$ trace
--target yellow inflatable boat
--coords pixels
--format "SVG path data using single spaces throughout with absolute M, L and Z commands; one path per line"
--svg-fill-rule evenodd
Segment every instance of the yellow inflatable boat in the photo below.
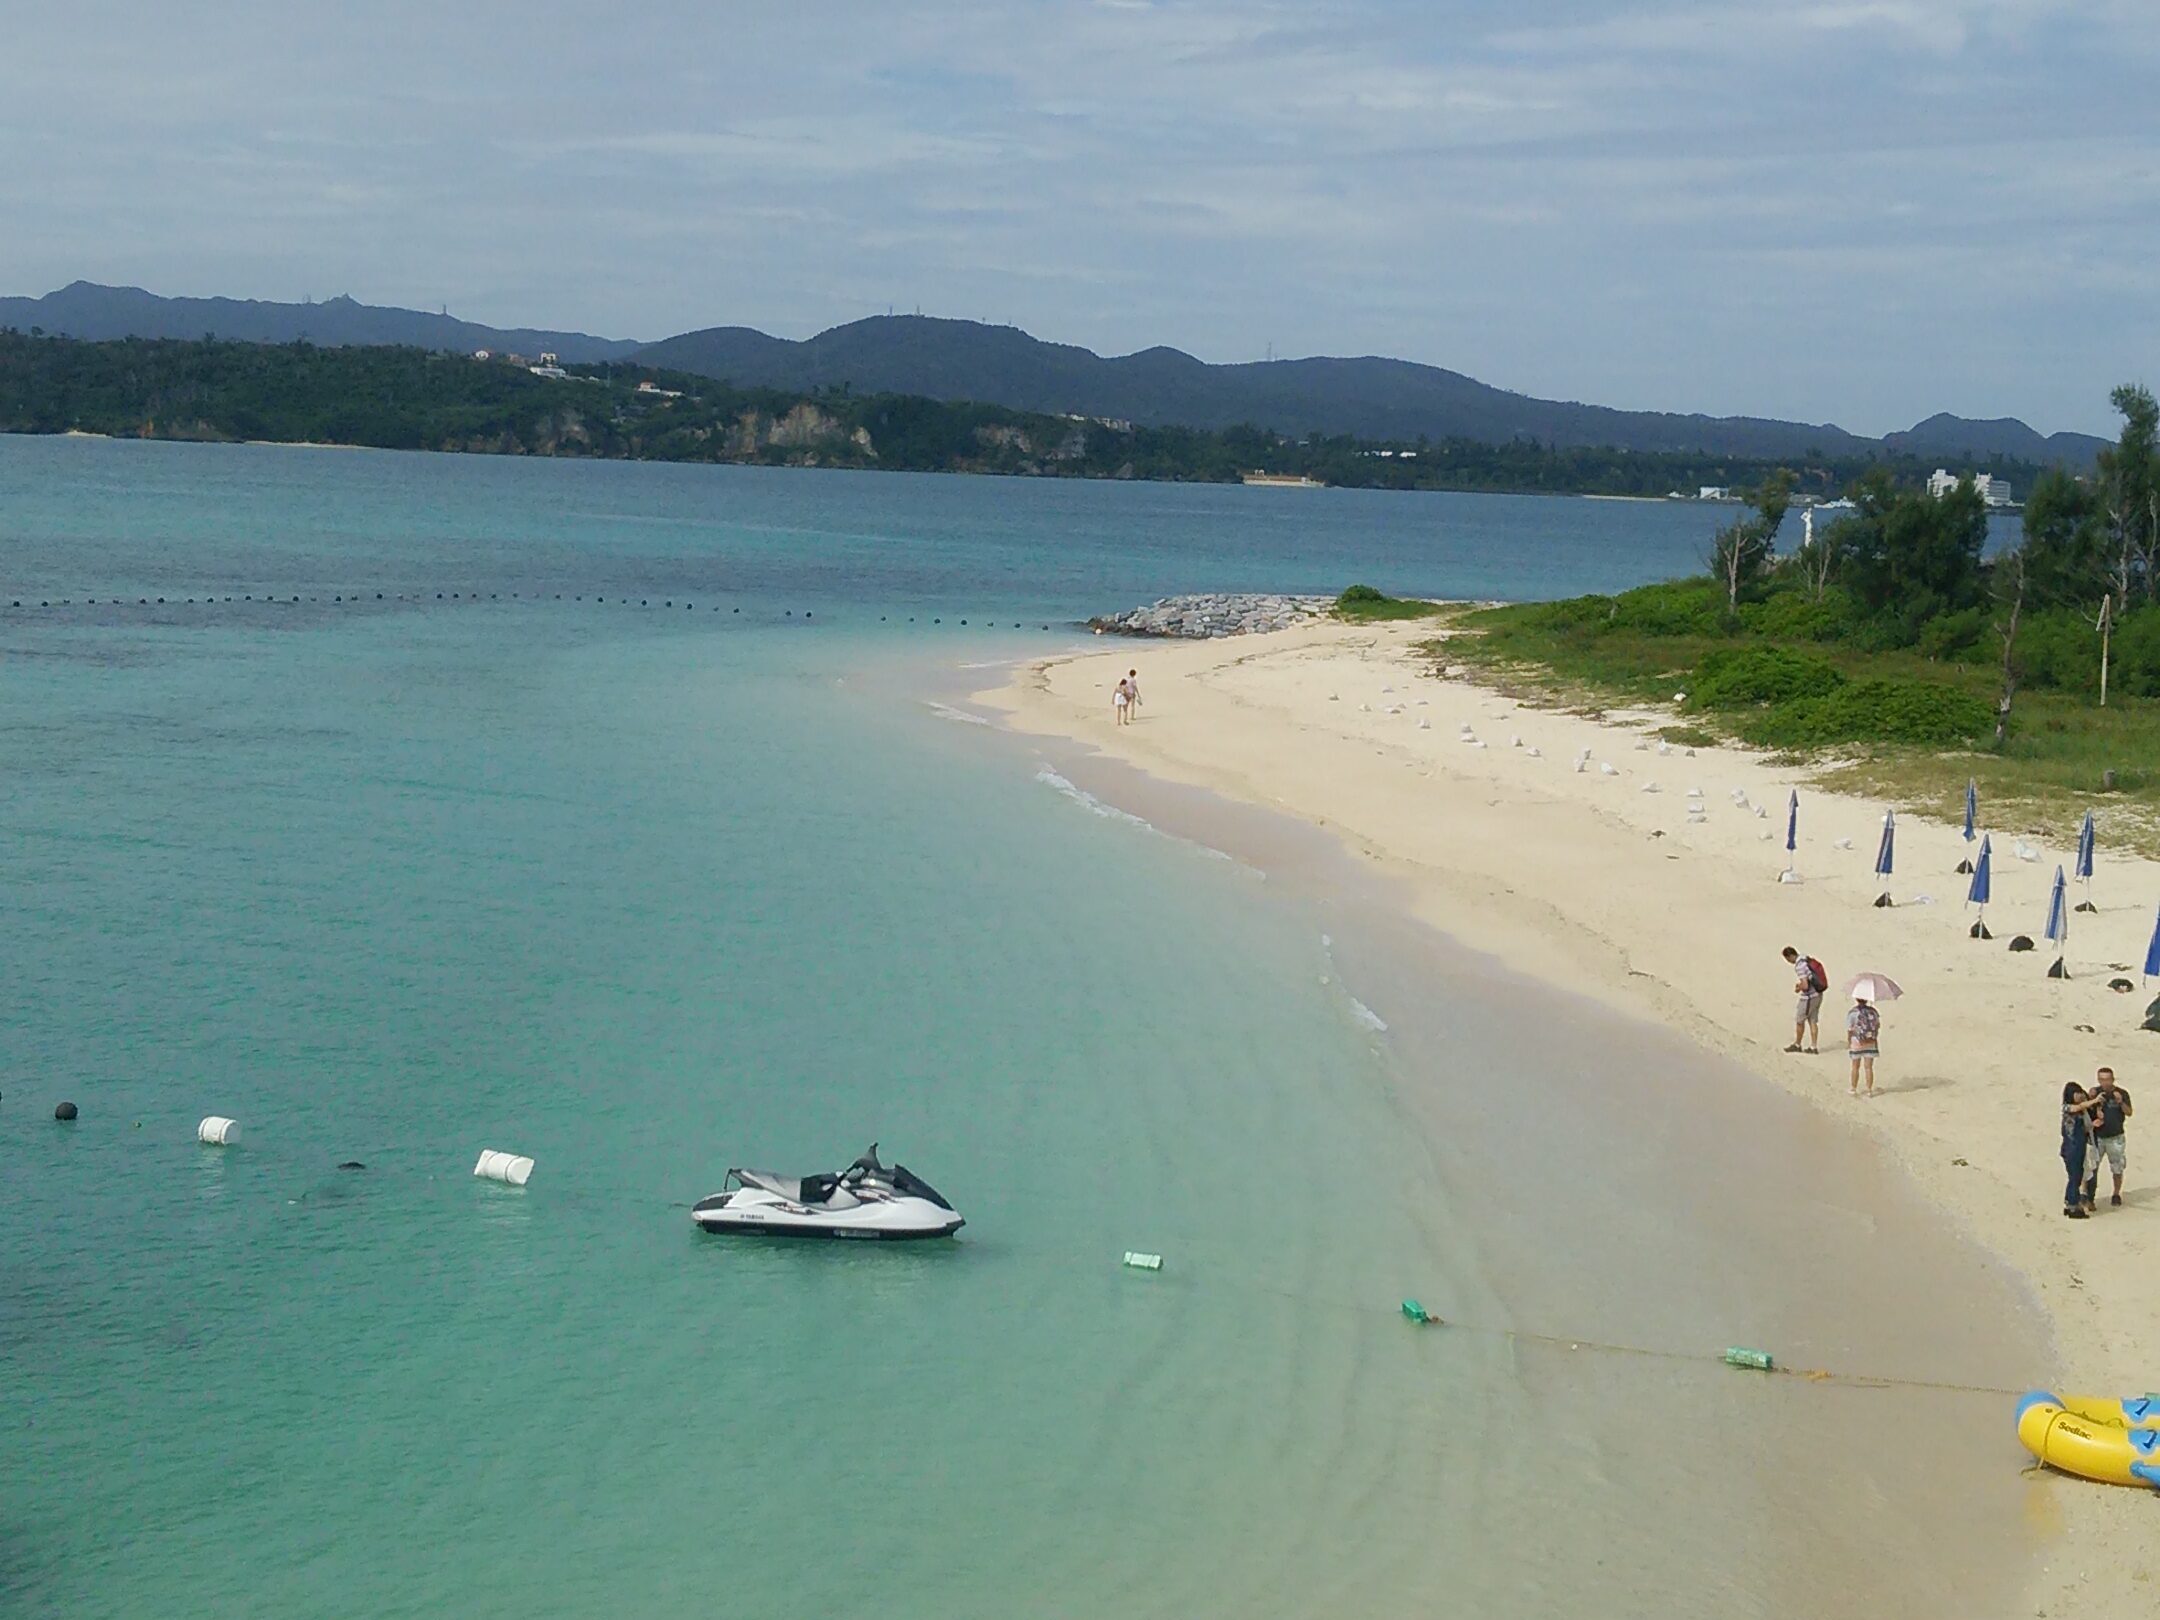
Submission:
M 2017 1409 L 2017 1433 L 2022 1444 L 2041 1462 L 2060 1470 L 2099 1482 L 2160 1488 L 2160 1395 L 2125 1398 L 2079 1397 L 2063 1398 L 2049 1392 L 2034 1391 L 2020 1398 Z

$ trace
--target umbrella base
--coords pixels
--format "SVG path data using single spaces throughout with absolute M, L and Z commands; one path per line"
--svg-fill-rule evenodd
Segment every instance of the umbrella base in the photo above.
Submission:
M 2064 959 L 2059 956 L 2051 965 L 2047 972 L 2047 976 L 2051 979 L 2065 980 L 2069 978 Z
M 1986 929 L 1983 922 L 1976 921 L 1969 931 L 1969 938 L 1984 940 L 1990 940 L 1994 937 L 1991 932 Z
M 1884 892 L 1874 900 L 1873 905 L 1877 908 L 1885 908 L 1894 906 L 1894 902 L 1889 892 Z
M 2087 900 L 2076 905 L 2073 910 L 2080 913 L 2097 913 L 2099 907 Z
M 1970 875 L 1974 869 L 1971 860 L 1964 860 L 1954 869 L 1958 875 Z

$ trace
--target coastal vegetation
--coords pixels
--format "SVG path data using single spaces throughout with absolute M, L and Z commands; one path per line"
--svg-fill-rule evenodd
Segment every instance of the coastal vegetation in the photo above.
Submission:
M 1496 673 L 1519 687 L 1581 704 L 1650 706 L 1672 714 L 1675 736 L 1724 738 L 1825 760 L 1831 781 L 1942 812 L 1974 776 L 1995 802 L 2044 818 L 2103 793 L 2136 810 L 2147 844 L 2160 848 L 2160 463 L 2160 410 L 2143 387 L 2114 391 L 2122 431 L 2088 480 L 2051 470 L 2033 484 L 2017 541 L 1989 556 L 1986 506 L 1969 481 L 1940 497 L 1899 488 L 1878 469 L 1852 484 L 1853 512 L 1801 545 L 1779 550 L 1788 483 L 1775 475 L 1761 483 L 1755 508 L 1719 532 L 1701 575 L 1620 592 L 1461 614 L 1443 656 Z
M 1785 464 L 1706 454 L 1459 439 L 1375 442 L 1342 435 L 1293 437 L 1255 425 L 1205 430 L 831 388 L 802 391 L 748 387 L 622 361 L 552 368 L 546 377 L 520 361 L 407 347 L 130 339 L 90 342 L 0 330 L 0 432 L 75 432 L 156 439 L 330 443 L 408 450 L 1232 483 L 1253 470 L 1355 488 L 1592 494 L 1653 497 L 1710 486 L 1754 491 L 1782 478 L 1793 497 L 1829 495 L 1867 476 L 1899 489 L 1918 486 L 1934 462 L 1910 455 L 1839 452 Z M 1999 456 L 1987 465 L 2025 489 L 2046 469 Z
M 1435 616 L 1446 611 L 1443 604 L 1422 600 L 1391 597 L 1369 585 L 1357 584 L 1346 589 L 1335 599 L 1334 610 L 1338 618 L 1352 623 L 1391 622 Z

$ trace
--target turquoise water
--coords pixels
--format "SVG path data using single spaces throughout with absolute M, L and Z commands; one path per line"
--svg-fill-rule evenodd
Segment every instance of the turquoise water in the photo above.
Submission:
M 1572 1613 L 1604 1583 L 1670 1600 L 1693 1533 L 1639 1545 L 1625 1448 L 1599 1450 L 1598 1415 L 1645 1397 L 1603 1375 L 1555 1398 L 1499 1340 L 1420 1336 L 1393 1314 L 1402 1294 L 1501 1319 L 1460 1138 L 1436 1141 L 1312 920 L 1254 868 L 1108 813 L 1019 746 L 932 711 L 948 667 L 1061 644 L 1039 625 L 1186 586 L 1333 587 L 1349 572 L 1398 588 L 1495 595 L 1628 583 L 1699 543 L 1669 508 L 1408 498 L 1089 487 L 0 440 L 0 593 L 71 602 L 0 618 L 0 1412 L 0 1609 L 31 1616 L 636 1615 L 892 1600 L 957 1616 L 1312 1612 L 1449 1595 L 1522 1613 Z M 775 1248 L 700 1238 L 683 1211 L 731 1166 L 837 1168 L 873 1140 L 942 1188 L 970 1221 L 951 1245 Z M 1787 1575 L 1724 1573 L 1670 1612 L 1759 1612 Z M 1477 994 L 1433 983 L 1426 1013 L 1504 1055 Z M 471 1179 L 483 1146 L 538 1159 L 524 1190 Z M 1660 1371 L 1656 1388 L 1711 1414 L 1732 1388 Z M 240 1146 L 199 1147 L 193 1123 L 214 1112 L 242 1121 Z M 1121 1269 L 1128 1247 L 1164 1253 L 1160 1275 Z M 185 602 L 277 591 L 300 604 Z

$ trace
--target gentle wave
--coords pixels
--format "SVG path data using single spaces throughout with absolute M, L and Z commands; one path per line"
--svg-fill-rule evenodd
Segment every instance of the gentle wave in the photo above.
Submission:
M 1048 765 L 1042 765 L 1035 772 L 1035 780 L 1045 784 L 1096 814 L 1152 832 L 1160 832 L 1153 824 L 1142 818 L 1108 804 L 1077 786 Z
M 1349 997 L 1349 1002 L 1353 1017 L 1361 1024 L 1376 1032 L 1386 1032 L 1390 1026 L 1376 1012 L 1357 998 Z
M 933 713 L 944 719 L 973 725 L 986 726 L 991 724 L 990 720 L 983 716 L 968 712 L 938 701 L 928 701 L 925 706 Z

